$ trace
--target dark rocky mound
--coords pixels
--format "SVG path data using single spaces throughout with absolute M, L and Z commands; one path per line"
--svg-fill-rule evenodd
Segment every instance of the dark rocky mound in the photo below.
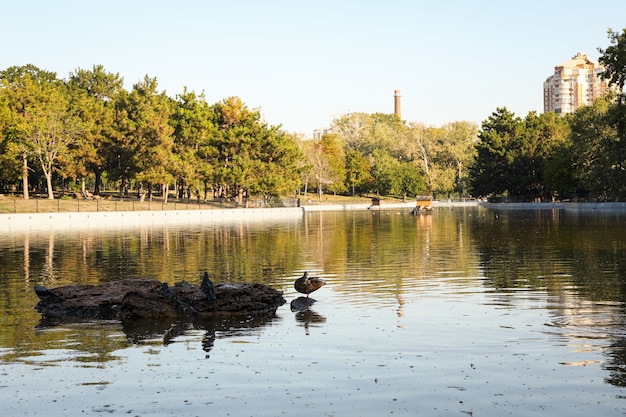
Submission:
M 148 318 L 171 317 L 190 315 L 201 316 L 227 314 L 273 312 L 286 302 L 281 292 L 262 284 L 250 283 L 226 283 L 214 285 L 205 278 L 202 288 L 185 282 L 176 283 L 173 287 L 152 279 L 128 279 L 96 285 L 72 285 L 48 289 L 39 285 L 34 288 L 41 301 L 34 308 L 44 317 L 50 318 L 120 320 L 132 318 Z

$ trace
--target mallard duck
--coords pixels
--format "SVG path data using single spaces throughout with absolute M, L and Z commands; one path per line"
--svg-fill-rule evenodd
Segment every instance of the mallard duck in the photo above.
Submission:
M 304 272 L 304 275 L 296 280 L 294 284 L 294 288 L 299 292 L 308 295 L 313 292 L 325 285 L 326 282 L 320 278 L 313 278 L 308 276 L 308 272 Z

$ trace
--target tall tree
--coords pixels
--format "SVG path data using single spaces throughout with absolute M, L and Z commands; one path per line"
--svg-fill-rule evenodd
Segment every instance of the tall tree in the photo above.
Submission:
M 597 48 L 601 55 L 599 58 L 599 62 L 606 68 L 602 76 L 613 84 L 617 86 L 620 92 L 623 92 L 626 81 L 626 28 L 620 33 L 611 29 L 608 30 L 608 35 L 611 45 L 606 48 Z
M 517 134 L 523 121 L 505 108 L 498 108 L 483 122 L 479 136 L 479 141 L 476 146 L 477 156 L 470 170 L 471 174 L 471 187 L 475 196 L 486 196 L 494 194 L 500 194 L 511 190 L 511 176 L 510 165 L 514 160 L 511 150 L 511 143 Z
M 48 100 L 45 107 L 39 107 L 32 112 L 28 130 L 24 137 L 26 144 L 32 154 L 36 156 L 40 164 L 46 180 L 48 199 L 54 199 L 53 185 L 52 180 L 55 165 L 60 157 L 69 154 L 72 146 L 77 142 L 83 131 L 81 120 L 69 111 L 69 101 L 65 91 L 56 88 L 50 90 L 48 94 Z
M 113 74 L 105 71 L 103 65 L 94 65 L 92 70 L 78 69 L 69 76 L 68 84 L 72 100 L 72 105 L 85 125 L 84 139 L 76 151 L 76 163 L 72 168 L 73 174 L 81 178 L 82 191 L 85 192 L 85 177 L 92 175 L 94 182 L 94 194 L 99 194 L 102 175 L 107 166 L 107 162 L 111 159 L 110 146 L 119 133 L 114 122 L 114 102 L 123 90 L 123 80 L 118 73 Z
M 22 155 L 23 165 L 22 173 L 24 184 L 24 198 L 28 199 L 28 160 L 31 156 L 38 161 L 46 181 L 47 194 L 49 199 L 54 199 L 52 176 L 61 156 L 67 157 L 68 151 L 77 140 L 82 130 L 82 122 L 71 113 L 69 97 L 65 84 L 55 78 L 55 74 L 41 70 L 31 65 L 23 67 L 12 67 L 0 73 L 0 77 L 3 81 L 9 104 L 13 114 L 12 127 L 12 134 Z
M 215 151 L 211 162 L 214 168 L 215 189 L 219 195 L 231 194 L 235 196 L 238 203 L 243 204 L 246 197 L 252 192 L 260 193 L 265 196 L 273 196 L 287 189 L 295 191 L 300 172 L 296 162 L 300 155 L 296 139 L 281 132 L 279 126 L 268 126 L 262 119 L 259 110 L 251 110 L 237 97 L 230 97 L 212 106 L 213 120 L 218 130 L 212 141 Z
M 346 185 L 350 187 L 352 196 L 356 195 L 356 190 L 364 192 L 371 190 L 374 180 L 371 173 L 371 166 L 369 160 L 360 151 L 352 149 L 348 149 L 346 153 Z
M 122 132 L 120 139 L 115 145 L 116 152 L 119 157 L 119 165 L 114 175 L 121 181 L 122 193 L 130 181 L 136 181 L 140 199 L 143 200 L 148 194 L 151 198 L 154 185 L 159 187 L 166 202 L 169 186 L 173 180 L 171 169 L 173 158 L 173 129 L 169 123 L 172 112 L 172 105 L 170 100 L 164 92 L 158 92 L 156 78 L 145 76 L 143 80 L 134 85 L 130 93 L 121 95 L 116 104 Z
M 178 189 L 179 198 L 183 197 L 185 191 L 198 187 L 196 182 L 200 180 L 203 184 L 205 200 L 208 187 L 213 181 L 213 167 L 209 162 L 216 152 L 212 142 L 213 138 L 217 133 L 217 127 L 213 122 L 211 108 L 205 100 L 204 94 L 199 95 L 184 88 L 184 92 L 177 96 L 174 112 L 171 119 L 171 123 L 174 129 L 174 149 L 175 161 L 173 166 Z
M 6 96 L 6 89 L 0 87 L 0 183 L 4 189 L 18 183 L 20 178 L 21 154 L 17 145 L 11 137 L 12 122 L 11 124 L 12 116 L 8 99 Z
M 625 177 L 623 173 L 626 168 L 625 152 L 617 130 L 611 119 L 612 102 L 610 98 L 603 98 L 594 101 L 591 105 L 579 108 L 571 118 L 573 166 L 575 173 L 581 184 L 593 197 L 601 200 L 622 199 L 626 197 L 626 190 Z
M 447 124 L 443 127 L 444 133 L 445 155 L 445 159 L 449 161 L 447 165 L 449 169 L 454 171 L 454 188 L 460 197 L 465 196 L 469 186 L 469 168 L 476 156 L 476 146 L 478 139 L 478 128 L 474 123 L 462 121 Z

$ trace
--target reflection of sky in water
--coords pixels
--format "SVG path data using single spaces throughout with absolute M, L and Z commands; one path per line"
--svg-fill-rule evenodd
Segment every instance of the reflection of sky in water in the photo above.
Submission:
M 305 236 L 290 231 L 296 239 L 308 241 L 299 270 L 278 276 L 269 284 L 285 291 L 286 304 L 278 309 L 275 317 L 253 322 L 163 323 L 150 327 L 125 328 L 118 323 L 65 325 L 36 330 L 32 345 L 24 346 L 3 340 L 0 356 L 0 398 L 7 415 L 56 415 L 297 416 L 411 416 L 420 415 L 527 416 L 531 415 L 604 416 L 621 415 L 626 403 L 625 389 L 608 383 L 609 369 L 625 365 L 611 362 L 625 336 L 622 302 L 586 299 L 583 283 L 573 284 L 574 262 L 560 251 L 523 252 L 524 263 L 516 247 L 510 259 L 498 256 L 509 243 L 497 241 L 492 248 L 478 239 L 467 241 L 468 230 L 458 231 L 453 214 L 438 213 L 434 221 L 417 219 L 417 231 L 404 224 L 391 235 L 382 232 L 367 237 L 366 242 L 354 241 L 344 253 L 330 244 L 331 237 L 314 233 L 337 223 L 313 224 Z M 317 300 L 308 312 L 292 312 L 288 303 L 298 296 L 291 285 L 304 268 L 329 280 L 327 285 L 311 296 Z M 390 238 L 403 240 L 401 245 L 388 247 L 383 244 Z M 35 314 L 23 330 L 30 333 L 37 323 Z M 535 259 L 546 252 L 555 259 Z M 232 244 L 232 236 L 226 234 L 225 243 Z M 399 216 L 392 221 L 407 221 Z
M 602 383 L 603 340 L 588 339 L 589 349 L 572 348 L 570 331 L 544 307 L 552 301 L 542 293 L 520 291 L 507 297 L 464 285 L 449 285 L 444 282 L 423 282 L 405 293 L 401 315 L 386 299 L 348 302 L 329 285 L 318 292 L 310 322 L 289 310 L 288 304 L 278 309 L 276 318 L 260 328 L 244 329 L 228 328 L 215 332 L 215 340 L 209 352 L 204 349 L 208 331 L 191 328 L 164 345 L 159 335 L 111 352 L 106 362 L 90 362 L 86 353 L 70 349 L 42 350 L 39 356 L 19 359 L 31 365 L 7 364 L 1 367 L 4 381 L 0 394 L 10 414 L 46 415 L 63 413 L 95 415 L 250 415 L 259 416 L 294 415 L 454 415 L 462 412 L 489 416 L 512 415 L 616 415 L 624 400 L 618 398 L 622 390 Z M 64 340 L 72 345 L 77 334 L 84 331 L 97 331 L 106 339 L 121 340 L 126 336 L 119 326 L 64 326 Z M 582 324 L 577 332 L 587 332 Z

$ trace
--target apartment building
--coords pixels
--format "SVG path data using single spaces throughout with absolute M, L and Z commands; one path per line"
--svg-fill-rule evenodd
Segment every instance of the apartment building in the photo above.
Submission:
M 608 81 L 599 77 L 604 69 L 598 62 L 591 59 L 584 53 L 579 52 L 571 59 L 555 67 L 554 74 L 547 78 L 543 85 L 544 95 L 544 112 L 554 112 L 558 114 L 572 113 L 581 106 L 590 104 L 596 99 L 606 94 L 609 90 Z

